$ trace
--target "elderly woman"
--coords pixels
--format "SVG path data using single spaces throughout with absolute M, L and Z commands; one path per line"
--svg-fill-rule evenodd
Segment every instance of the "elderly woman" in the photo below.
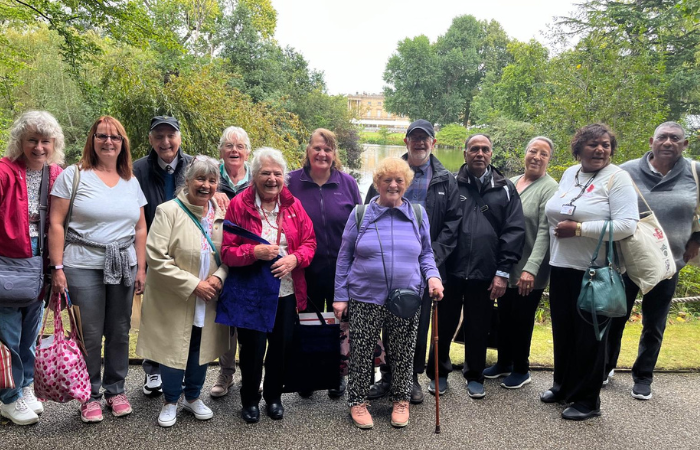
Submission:
M 251 148 L 250 140 L 246 131 L 241 127 L 230 126 L 223 131 L 218 147 L 221 160 L 220 168 L 221 180 L 217 189 L 225 194 L 229 200 L 249 186 L 251 180 L 250 169 L 247 161 Z M 231 328 L 230 349 L 224 354 L 219 357 L 220 367 L 219 374 L 210 392 L 211 397 L 221 397 L 227 395 L 234 382 L 233 377 L 236 370 L 235 358 L 237 343 L 237 332 L 235 328 Z
M 551 267 L 550 296 L 554 350 L 554 383 L 550 389 L 541 394 L 540 398 L 544 403 L 565 402 L 571 403 L 562 413 L 562 418 L 570 420 L 584 420 L 600 415 L 600 391 L 604 378 L 607 337 L 607 331 L 599 342 L 596 338 L 592 324 L 582 318 L 576 306 L 583 278 L 589 266 L 605 223 L 611 220 L 613 227 L 613 240 L 618 241 L 633 235 L 639 218 L 636 194 L 629 174 L 611 163 L 617 144 L 616 137 L 605 124 L 592 124 L 579 129 L 573 137 L 571 146 L 572 154 L 581 163 L 571 167 L 564 172 L 555 195 L 546 203 L 545 210 L 550 226 L 550 263 Z M 607 266 L 605 252 L 600 251 L 596 263 L 600 266 Z
M 52 191 L 53 202 L 49 240 L 53 290 L 61 293 L 69 289 L 73 303 L 80 307 L 85 347 L 87 352 L 86 361 L 92 389 L 91 400 L 81 406 L 81 419 L 86 423 L 103 421 L 100 387 L 105 389 L 106 403 L 116 417 L 131 414 L 132 408 L 125 394 L 125 379 L 128 370 L 129 334 L 133 295 L 142 293 L 146 276 L 145 245 L 147 232 L 144 211 L 146 200 L 137 179 L 133 177 L 129 140 L 121 123 L 111 116 L 102 116 L 91 127 L 79 164 L 69 168 L 60 175 Z M 105 338 L 104 351 L 104 377 L 102 374 L 102 339 Z M 67 217 L 71 203 L 73 213 Z M 67 218 L 68 229 L 63 228 Z
M 219 166 L 216 160 L 200 155 L 194 158 L 184 173 L 185 183 L 175 199 L 159 205 L 148 235 L 147 248 L 148 275 L 142 309 L 141 328 L 136 351 L 140 355 L 160 363 L 164 398 L 164 403 L 158 418 L 158 424 L 163 427 L 173 426 L 176 422 L 178 401 L 184 410 L 191 412 L 199 420 L 212 419 L 213 413 L 199 398 L 206 377 L 207 365 L 229 348 L 229 327 L 215 323 L 217 297 L 228 272 L 227 267 L 221 264 L 218 252 L 222 239 L 222 225 L 225 213 L 213 199 L 219 181 Z M 179 400 L 184 390 L 184 398 Z
M 17 119 L 10 130 L 10 137 L 5 156 L 0 161 L 0 217 L 4 218 L 0 236 L 0 256 L 7 258 L 29 258 L 40 255 L 39 244 L 46 250 L 45 236 L 40 235 L 39 213 L 41 200 L 40 193 L 45 169 L 49 192 L 62 170 L 59 166 L 63 162 L 64 135 L 56 119 L 46 111 L 28 111 Z M 11 355 L 12 374 L 16 387 L 12 389 L 0 389 L 0 415 L 19 425 L 35 424 L 43 410 L 42 404 L 37 400 L 31 387 L 34 375 L 35 346 L 43 309 L 40 295 L 33 301 L 26 303 L 0 301 L 0 341 L 8 347 Z M 48 223 L 42 233 L 48 231 Z
M 269 245 L 259 244 L 237 235 L 225 233 L 222 248 L 222 261 L 234 271 L 235 267 L 252 265 L 258 260 L 271 261 L 280 256 L 271 266 L 273 275 L 281 280 L 273 330 L 269 333 L 245 328 L 238 328 L 240 366 L 242 375 L 241 396 L 243 419 L 249 423 L 259 422 L 259 403 L 261 396 L 259 392 L 264 357 L 265 373 L 263 395 L 266 402 L 268 416 L 275 420 L 283 419 L 284 411 L 281 399 L 288 347 L 291 341 L 296 312 L 306 309 L 307 288 L 303 269 L 310 264 L 317 246 L 312 223 L 301 204 L 286 187 L 287 164 L 281 152 L 271 148 L 260 148 L 254 152 L 251 166 L 252 184 L 232 201 L 226 214 L 226 219 L 267 240 Z
M 344 227 L 354 206 L 362 203 L 357 183 L 353 177 L 341 171 L 337 153 L 337 142 L 334 133 L 326 129 L 318 128 L 312 134 L 306 149 L 306 156 L 302 168 L 290 173 L 289 182 L 289 189 L 295 197 L 299 199 L 313 223 L 318 247 L 313 260 L 306 270 L 306 275 L 308 290 L 308 298 L 319 311 L 331 310 L 334 299 L 336 263 Z M 343 376 L 338 389 L 332 389 L 328 391 L 329 396 L 336 398 L 343 395 L 346 387 L 346 382 Z
M 547 167 L 553 152 L 553 142 L 548 138 L 541 135 L 530 140 L 526 147 L 524 159 L 525 173 L 511 178 L 520 196 L 525 220 L 525 242 L 521 259 L 510 272 L 509 285 L 504 295 L 498 299 L 498 311 L 500 324 L 498 338 L 498 362 L 483 371 L 484 378 L 495 378 L 506 376 L 500 385 L 506 388 L 516 389 L 531 382 L 529 370 L 529 353 L 536 311 L 549 278 L 549 225 L 545 211 L 545 205 L 557 189 L 557 182 L 546 173 Z
M 372 354 L 383 325 L 388 335 L 388 358 L 393 376 L 391 395 L 393 406 L 391 425 L 398 427 L 407 426 L 409 419 L 409 401 L 413 383 L 412 379 L 413 363 L 420 312 L 420 306 L 411 318 L 402 318 L 390 312 L 385 303 L 390 292 L 398 288 L 411 290 L 421 297 L 427 285 L 432 298 L 441 299 L 443 294 L 442 282 L 434 260 L 431 244 L 427 214 L 422 207 L 415 208 L 403 196 L 413 177 L 413 173 L 406 162 L 399 158 L 385 158 L 375 169 L 373 183 L 379 194 L 371 200 L 362 214 L 351 214 L 346 224 L 338 257 L 336 273 L 334 311 L 338 319 L 349 311 L 350 323 L 350 358 L 348 388 L 348 403 L 353 422 L 360 428 L 373 428 L 373 423 L 366 400 L 373 374 Z M 416 211 L 423 213 L 417 217 Z

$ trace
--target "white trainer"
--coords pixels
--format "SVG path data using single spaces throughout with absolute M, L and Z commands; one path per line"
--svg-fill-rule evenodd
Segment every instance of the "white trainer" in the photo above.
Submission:
M 33 391 L 30 387 L 23 387 L 22 390 L 23 397 L 22 397 L 27 405 L 34 413 L 38 415 L 43 413 L 44 409 L 43 404 L 36 397 Z
M 191 403 L 186 400 L 187 399 L 181 398 L 180 403 L 184 410 L 186 410 L 194 414 L 195 418 L 199 420 L 207 420 L 212 418 L 213 414 L 212 410 L 203 403 L 201 399 L 197 399 Z
M 14 403 L 0 405 L 0 415 L 10 420 L 17 425 L 29 425 L 38 422 L 39 418 L 37 414 L 29 407 L 23 398 L 19 398 Z
M 164 404 L 159 415 L 158 420 L 158 424 L 162 427 L 172 427 L 176 423 L 177 417 L 177 404 Z

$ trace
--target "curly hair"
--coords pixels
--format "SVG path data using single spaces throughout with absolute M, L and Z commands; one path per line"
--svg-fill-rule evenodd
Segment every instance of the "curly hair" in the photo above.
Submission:
M 571 143 L 571 152 L 573 157 L 577 160 L 580 158 L 580 154 L 586 142 L 593 139 L 599 139 L 607 134 L 610 138 L 611 152 L 610 156 L 613 156 L 617 147 L 617 141 L 614 132 L 605 123 L 594 123 L 583 127 L 578 130 L 573 137 Z
M 373 178 L 373 184 L 375 189 L 379 190 L 379 181 L 384 177 L 388 175 L 399 175 L 403 176 L 407 188 L 411 183 L 414 177 L 414 173 L 409 166 L 407 162 L 400 158 L 396 157 L 387 157 L 378 163 L 374 171 Z
M 40 111 L 32 110 L 24 113 L 15 121 L 10 131 L 10 136 L 5 155 L 13 162 L 23 156 L 22 141 L 29 133 L 36 132 L 43 136 L 54 140 L 53 151 L 47 158 L 47 163 L 52 164 L 63 164 L 65 156 L 64 154 L 65 142 L 63 131 L 55 117 L 47 111 Z

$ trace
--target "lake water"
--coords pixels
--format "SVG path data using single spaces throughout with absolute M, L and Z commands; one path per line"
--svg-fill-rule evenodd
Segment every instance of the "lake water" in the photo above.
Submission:
M 363 200 L 372 182 L 372 176 L 377 163 L 387 157 L 399 157 L 406 153 L 406 146 L 381 145 L 365 144 L 363 152 L 361 156 L 361 168 L 356 171 L 351 171 L 351 173 L 358 181 L 361 195 Z M 464 162 L 462 149 L 436 149 L 432 151 L 449 172 L 456 172 Z

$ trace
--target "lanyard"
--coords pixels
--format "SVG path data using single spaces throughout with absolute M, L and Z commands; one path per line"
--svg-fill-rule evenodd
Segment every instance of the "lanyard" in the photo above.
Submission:
M 579 194 L 575 197 L 567 204 L 565 205 L 572 206 L 573 206 L 574 202 L 580 198 L 591 184 L 599 172 L 595 172 L 593 175 L 586 183 L 582 188 Z M 580 168 L 575 175 L 576 185 L 580 185 L 578 182 L 578 176 L 580 172 Z

